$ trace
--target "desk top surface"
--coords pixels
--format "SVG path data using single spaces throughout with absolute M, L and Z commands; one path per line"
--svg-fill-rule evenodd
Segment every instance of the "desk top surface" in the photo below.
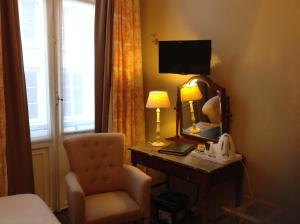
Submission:
M 223 165 L 199 158 L 194 156 L 190 153 L 188 155 L 184 156 L 179 156 L 167 154 L 164 154 L 157 151 L 161 148 L 152 146 L 150 143 L 142 143 L 144 144 L 139 144 L 132 146 L 128 148 L 129 150 L 134 151 L 145 154 L 149 156 L 157 157 L 157 158 L 177 163 L 193 169 L 203 171 L 201 172 L 211 173 L 228 165 Z

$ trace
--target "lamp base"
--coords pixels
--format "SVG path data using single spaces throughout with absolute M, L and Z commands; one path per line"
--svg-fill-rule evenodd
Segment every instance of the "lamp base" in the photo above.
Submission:
M 198 128 L 193 128 L 189 131 L 193 134 L 200 133 L 200 129 Z
M 161 147 L 166 145 L 166 143 L 160 141 L 156 141 L 151 143 L 153 147 L 154 146 L 157 147 Z

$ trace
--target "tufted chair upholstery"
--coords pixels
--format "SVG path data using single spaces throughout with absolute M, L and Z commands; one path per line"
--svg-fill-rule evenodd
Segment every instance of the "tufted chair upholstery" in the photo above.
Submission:
M 219 96 L 215 96 L 210 99 L 203 105 L 202 110 L 203 114 L 207 115 L 211 123 L 217 123 L 217 124 L 221 122 L 221 118 L 220 103 L 220 98 Z
M 72 224 L 120 223 L 129 222 L 141 219 L 148 220 L 150 211 L 150 194 L 151 178 L 140 170 L 132 166 L 123 164 L 124 140 L 124 135 L 117 133 L 94 133 L 76 136 L 69 138 L 64 141 L 64 146 L 67 152 L 70 164 L 71 171 L 66 176 L 66 180 L 68 191 L 69 213 Z

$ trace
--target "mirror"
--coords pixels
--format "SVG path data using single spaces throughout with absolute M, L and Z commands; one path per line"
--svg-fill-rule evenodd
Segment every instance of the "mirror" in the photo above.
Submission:
M 177 112 L 177 129 L 180 128 L 180 134 L 185 137 L 200 140 L 218 141 L 218 139 L 223 133 L 228 132 L 230 115 L 229 110 L 229 97 L 226 97 L 224 88 L 215 83 L 206 76 L 202 76 L 194 76 L 182 85 L 178 87 Z

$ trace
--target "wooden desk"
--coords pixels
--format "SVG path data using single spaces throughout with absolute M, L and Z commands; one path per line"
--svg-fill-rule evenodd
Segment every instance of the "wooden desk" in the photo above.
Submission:
M 183 157 L 159 153 L 157 148 L 148 143 L 128 147 L 131 152 L 131 160 L 134 165 L 140 164 L 160 171 L 172 176 L 174 176 L 195 184 L 200 187 L 201 195 L 201 199 L 200 206 L 202 218 L 202 223 L 207 224 L 208 222 L 208 208 L 210 188 L 218 184 L 234 178 L 237 186 L 236 197 L 236 202 L 239 206 L 240 198 L 241 179 L 243 171 L 243 168 L 241 162 L 235 162 L 227 165 L 223 165 L 200 159 L 189 154 Z

